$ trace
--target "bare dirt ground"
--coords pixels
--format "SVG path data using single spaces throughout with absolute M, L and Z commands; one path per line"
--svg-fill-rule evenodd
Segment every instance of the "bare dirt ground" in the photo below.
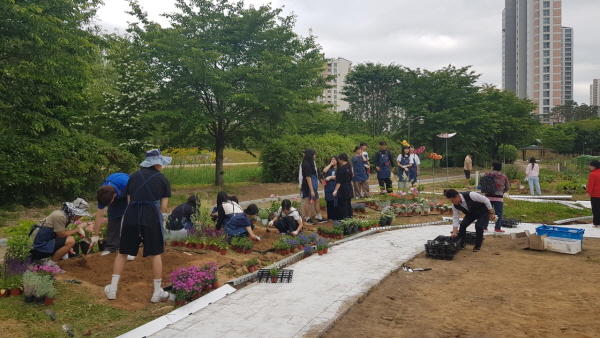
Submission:
M 400 270 L 393 273 L 348 311 L 324 337 L 331 338 L 362 337 L 476 337 L 481 338 L 504 337 L 599 337 L 600 328 L 599 315 L 600 289 L 597 284 L 600 277 L 600 239 L 585 239 L 582 253 L 571 255 L 545 251 L 513 250 L 509 236 L 486 236 L 481 252 L 474 253 L 469 246 L 451 261 L 428 259 L 422 254 L 406 264 L 413 268 L 432 268 L 431 271 L 410 273 Z

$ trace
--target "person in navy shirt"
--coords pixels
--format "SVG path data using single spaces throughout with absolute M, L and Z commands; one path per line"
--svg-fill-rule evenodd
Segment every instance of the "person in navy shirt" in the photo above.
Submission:
M 98 191 L 97 196 L 97 210 L 95 218 L 95 223 L 92 240 L 92 245 L 97 243 L 99 239 L 99 230 L 108 207 L 108 221 L 105 242 L 105 248 L 101 255 L 103 256 L 108 254 L 117 252 L 119 249 L 121 226 L 121 221 L 127 207 L 127 197 L 124 192 L 131 175 L 124 173 L 114 173 L 107 177 Z

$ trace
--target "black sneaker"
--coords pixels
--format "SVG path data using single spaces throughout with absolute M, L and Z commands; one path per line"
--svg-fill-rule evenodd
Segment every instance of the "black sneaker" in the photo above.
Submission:
M 479 252 L 481 249 L 481 247 L 474 247 L 473 250 L 473 252 Z
M 319 224 L 320 223 L 324 223 L 328 221 L 322 218 L 317 220 Z
M 312 219 L 307 220 L 305 223 L 310 225 L 314 225 L 317 224 L 313 221 L 312 220 Z

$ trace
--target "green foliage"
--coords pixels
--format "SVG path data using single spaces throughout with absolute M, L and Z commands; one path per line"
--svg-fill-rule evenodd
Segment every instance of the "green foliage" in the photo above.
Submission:
M 260 160 L 262 168 L 262 182 L 298 182 L 298 173 L 303 154 L 306 148 L 313 148 L 316 152 L 316 157 L 317 169 L 321 171 L 325 166 L 329 164 L 331 157 L 344 153 L 351 157 L 355 146 L 364 141 L 369 142 L 368 137 L 361 136 L 345 137 L 339 135 L 327 134 L 322 136 L 308 135 L 287 135 L 264 144 L 261 150 Z M 400 148 L 400 144 L 382 136 L 380 140 L 386 140 L 388 144 L 388 149 L 396 157 Z M 368 151 L 372 159 L 379 146 L 372 146 Z M 376 142 L 369 143 L 375 145 Z M 317 175 L 322 175 L 319 171 Z
M 69 135 L 57 134 L 34 138 L 15 138 L 14 143 L 0 144 L 0 161 L 5 164 L 0 168 L 0 175 L 3 179 L 0 185 L 0 203 L 15 203 L 29 205 L 54 201 L 72 200 L 76 196 L 86 197 L 89 193 L 95 191 L 104 178 L 114 171 L 131 172 L 136 166 L 137 160 L 129 153 L 121 150 L 95 137 L 83 134 L 72 130 Z
M 506 163 L 512 163 L 517 159 L 518 155 L 518 151 L 516 147 L 512 145 L 507 145 L 503 144 L 498 148 L 498 152 L 497 159 L 502 161 Z
M 30 231 L 32 226 L 36 224 L 36 222 L 34 221 L 29 220 L 25 220 L 23 221 L 19 221 L 18 225 L 4 229 L 3 233 L 5 237 L 26 236 L 28 235 Z
M 208 166 L 191 167 L 181 165 L 183 166 L 167 166 L 162 171 L 169 180 L 172 186 L 177 186 L 208 185 L 214 183 L 215 177 L 214 167 Z M 257 165 L 236 165 L 234 166 L 224 166 L 223 175 L 228 183 L 249 182 L 259 182 L 261 175 L 261 168 Z
M 270 269 L 270 275 L 273 277 L 277 277 L 279 273 L 279 269 L 276 267 Z
M 326 87 L 326 79 L 321 76 L 325 62 L 314 36 L 300 37 L 293 30 L 295 22 L 295 16 L 280 16 L 282 9 L 274 9 L 269 5 L 247 7 L 241 2 L 198 0 L 176 0 L 176 6 L 181 9 L 180 13 L 165 14 L 171 26 L 163 29 L 159 24 L 150 21 L 136 1 L 131 1 L 132 12 L 140 22 L 130 26 L 132 40 L 140 43 L 138 51 L 150 72 L 155 75 L 156 87 L 167 111 L 166 117 L 170 115 L 177 119 L 192 120 L 200 140 L 213 140 L 212 149 L 216 151 L 215 184 L 221 186 L 225 183 L 222 173 L 223 149 L 229 145 L 245 148 L 249 140 L 264 139 L 263 128 L 284 122 L 285 112 L 301 115 L 323 111 L 326 107 L 316 101 Z
M 246 262 L 246 266 L 251 267 L 257 265 L 258 265 L 258 260 L 255 258 L 253 258 L 251 259 Z
M 542 127 L 541 136 L 542 144 L 547 147 L 555 150 L 560 153 L 564 153 L 571 152 L 574 147 L 574 142 L 577 137 L 577 133 L 573 125 L 561 124 L 553 126 L 546 126 L 546 125 Z
M 509 180 L 516 180 L 514 179 L 522 180 L 526 177 L 524 171 L 520 170 L 518 166 L 514 165 L 506 165 L 502 167 L 502 172 L 507 176 Z
M 555 203 L 540 203 L 524 201 L 520 201 L 512 199 L 505 199 L 504 204 L 504 217 L 509 218 L 522 220 L 523 222 L 540 223 L 544 223 L 549 224 L 556 220 L 587 216 L 592 215 L 591 210 L 587 209 L 579 210 Z
M 551 109 L 551 116 L 557 119 L 562 122 L 567 122 L 579 120 L 598 119 L 598 113 L 599 111 L 598 106 L 589 106 L 585 104 L 578 105 L 578 103 L 574 101 L 567 101 L 564 105 L 560 105 L 556 106 Z
M 8 239 L 7 244 L 7 248 L 4 257 L 4 262 L 8 261 L 12 259 L 17 259 L 22 262 L 26 261 L 30 256 L 30 250 L 29 237 L 24 235 L 15 236 Z

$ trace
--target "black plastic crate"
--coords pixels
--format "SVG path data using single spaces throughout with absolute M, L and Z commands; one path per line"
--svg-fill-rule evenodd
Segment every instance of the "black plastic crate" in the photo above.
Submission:
M 293 276 L 293 271 L 295 270 L 284 269 L 280 269 L 278 274 L 278 278 L 277 283 L 291 283 Z M 257 274 L 258 282 L 261 283 L 271 283 L 271 279 L 270 270 L 268 269 L 260 269 Z
M 518 224 L 522 223 L 521 222 L 521 220 L 505 218 L 503 218 L 501 224 L 502 227 L 511 228 L 516 228 Z
M 458 237 L 444 236 L 440 235 L 433 240 L 428 240 L 425 245 L 425 249 L 426 257 L 436 259 L 448 260 L 452 260 L 457 251 L 460 249 Z

